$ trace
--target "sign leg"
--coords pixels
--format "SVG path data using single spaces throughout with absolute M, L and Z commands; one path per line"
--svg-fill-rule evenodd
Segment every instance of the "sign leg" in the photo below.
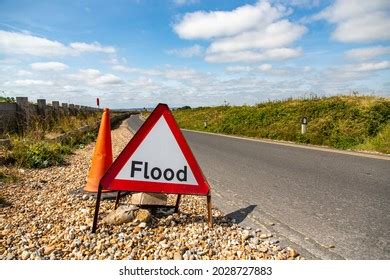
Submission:
M 181 199 L 181 194 L 178 194 L 177 197 L 175 208 L 174 213 L 178 213 L 180 201 Z
M 97 197 L 95 209 L 94 220 L 93 219 L 92 233 L 95 233 L 97 228 L 98 216 L 100 204 L 101 197 L 102 191 L 102 185 L 99 184 L 98 192 Z
M 208 223 L 210 228 L 214 227 L 213 226 L 212 213 L 211 196 L 209 193 L 207 196 L 207 202 L 208 218 Z
M 120 197 L 120 193 L 122 192 L 118 191 L 117 193 L 116 200 L 114 208 L 115 210 L 118 208 Z

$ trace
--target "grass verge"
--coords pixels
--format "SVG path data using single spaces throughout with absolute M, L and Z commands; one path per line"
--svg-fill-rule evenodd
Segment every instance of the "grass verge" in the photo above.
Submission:
M 390 99 L 370 96 L 335 96 L 329 97 L 302 99 L 292 99 L 281 101 L 272 101 L 251 106 L 227 106 L 191 108 L 174 110 L 174 115 L 180 127 L 190 129 L 218 133 L 251 137 L 290 141 L 294 142 L 328 146 L 340 149 L 366 150 L 389 153 L 390 147 L 389 141 L 390 127 Z M 308 129 L 306 135 L 300 135 L 301 117 L 305 115 L 308 119 Z
M 61 143 L 50 143 L 43 140 L 39 140 L 37 141 L 30 138 L 12 138 L 12 148 L 6 152 L 5 159 L 6 163 L 16 165 L 20 167 L 35 168 L 43 168 L 56 165 L 64 164 L 66 155 L 70 155 L 75 148 L 83 148 L 85 144 L 87 144 L 95 140 L 97 135 L 97 130 L 85 133 L 80 133 L 63 140 Z

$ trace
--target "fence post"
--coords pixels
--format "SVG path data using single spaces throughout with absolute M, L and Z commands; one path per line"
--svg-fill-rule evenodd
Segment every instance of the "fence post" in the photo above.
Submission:
M 17 121 L 18 131 L 23 135 L 26 130 L 27 130 L 30 120 L 30 115 L 29 108 L 28 97 L 16 97 L 17 107 Z
M 70 114 L 70 115 L 74 115 L 75 114 L 74 105 L 75 104 L 69 104 L 68 106 Z
M 54 110 L 58 111 L 59 107 L 59 101 L 52 101 L 52 106 Z
M 65 115 L 69 114 L 68 113 L 68 105 L 69 104 L 65 103 L 60 104 L 62 105 L 63 113 Z
M 45 120 L 46 114 L 46 100 L 44 99 L 37 99 L 37 101 L 38 113 L 42 120 Z

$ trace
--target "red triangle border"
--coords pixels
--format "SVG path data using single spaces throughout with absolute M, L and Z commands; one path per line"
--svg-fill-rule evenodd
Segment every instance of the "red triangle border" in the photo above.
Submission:
M 177 194 L 202 195 L 207 195 L 209 192 L 209 185 L 202 172 L 188 144 L 174 118 L 168 106 L 160 103 L 154 110 L 148 118 L 129 142 L 101 179 L 100 183 L 105 190 L 129 191 L 136 192 L 164 193 Z M 181 184 L 157 182 L 115 179 L 117 175 L 124 166 L 128 160 L 134 153 L 160 118 L 160 117 L 164 117 L 188 164 L 193 173 L 194 177 L 198 184 L 198 185 Z

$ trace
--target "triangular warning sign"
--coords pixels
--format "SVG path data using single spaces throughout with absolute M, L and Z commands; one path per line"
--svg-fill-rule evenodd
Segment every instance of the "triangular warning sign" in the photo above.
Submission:
M 192 152 L 166 104 L 159 104 L 149 117 L 130 141 L 102 178 L 100 182 L 104 190 L 110 190 L 144 192 L 148 192 L 180 194 L 187 194 L 206 195 L 209 191 L 209 186 Z

